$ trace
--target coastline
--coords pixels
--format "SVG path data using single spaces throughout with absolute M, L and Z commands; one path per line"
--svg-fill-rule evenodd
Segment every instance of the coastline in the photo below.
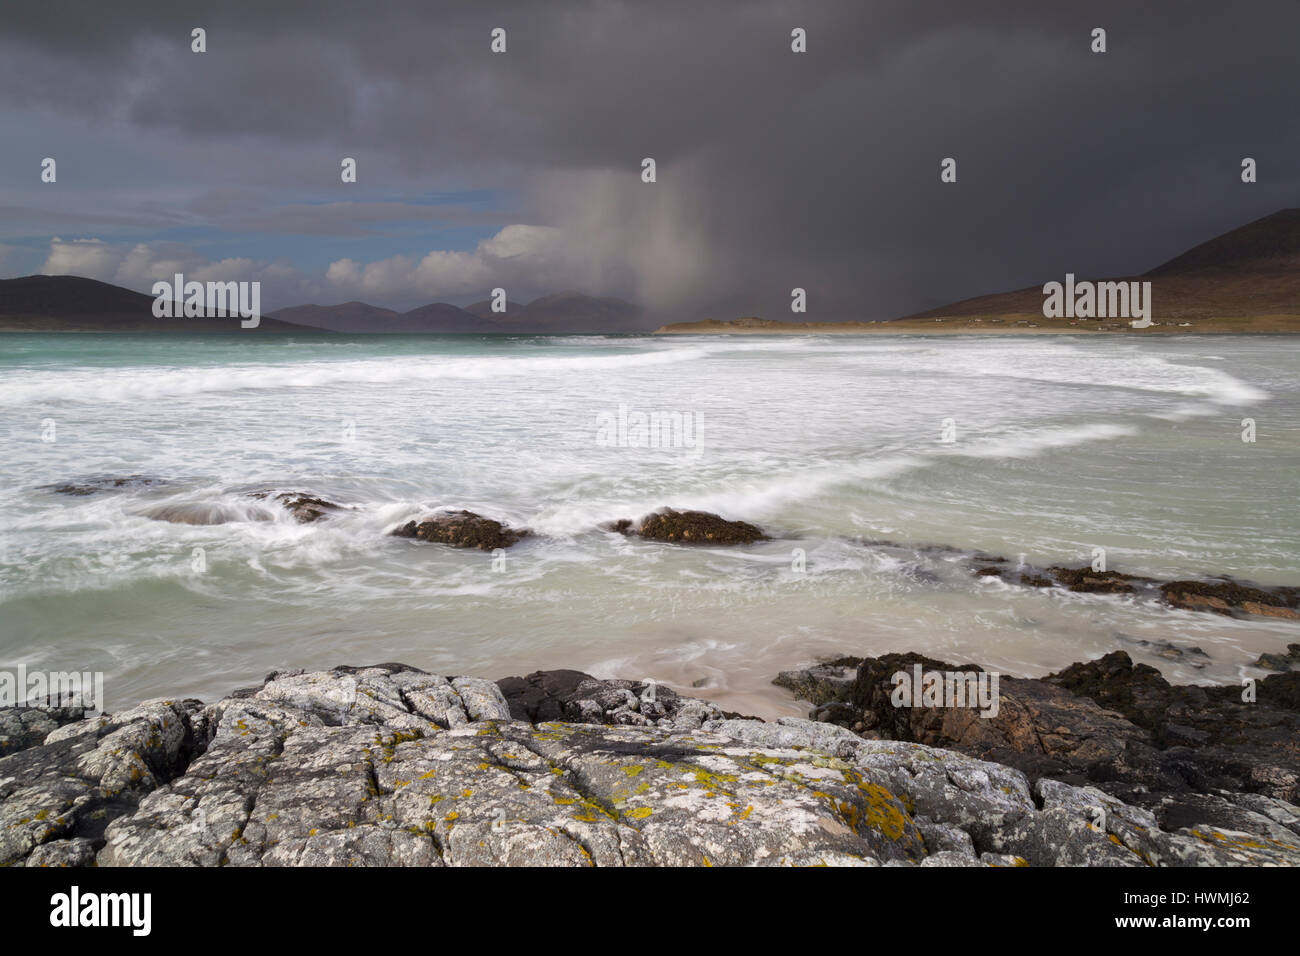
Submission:
M 1170 320 L 1146 329 L 1133 329 L 1126 324 L 1107 321 L 1052 319 L 1026 314 L 990 315 L 981 316 L 956 316 L 935 318 L 845 322 L 816 322 L 802 323 L 763 319 L 707 320 L 684 323 L 671 323 L 655 329 L 653 335 L 735 334 L 740 335 L 908 335 L 920 336 L 943 335 L 1121 335 L 1135 338 L 1145 335 L 1255 335 L 1300 333 L 1300 316 L 1272 315 L 1236 318 Z

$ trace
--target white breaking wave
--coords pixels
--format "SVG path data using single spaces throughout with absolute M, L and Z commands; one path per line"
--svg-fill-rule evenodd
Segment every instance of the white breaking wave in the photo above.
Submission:
M 443 379 L 492 380 L 496 377 L 626 369 L 689 362 L 707 357 L 721 349 L 682 348 L 609 356 L 593 356 L 424 359 L 398 355 L 390 359 L 291 365 L 252 365 L 184 369 L 145 367 L 26 373 L 0 385 L 0 404 L 26 404 L 57 401 L 96 403 L 107 401 L 133 402 L 214 392 L 313 388 L 337 385 L 395 385 Z

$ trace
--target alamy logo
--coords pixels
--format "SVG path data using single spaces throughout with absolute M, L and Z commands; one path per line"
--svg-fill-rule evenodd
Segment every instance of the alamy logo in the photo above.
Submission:
M 1139 320 L 1132 323 L 1135 327 L 1150 327 L 1152 301 L 1151 282 L 1123 282 L 1109 281 L 1097 283 L 1086 281 L 1076 283 L 1074 274 L 1067 272 L 1064 284 L 1053 281 L 1043 285 L 1044 302 L 1042 311 L 1045 318 L 1122 318 Z
M 896 707 L 971 707 L 980 709 L 982 718 L 995 718 L 999 710 L 999 674 L 979 671 L 955 672 L 924 671 L 919 663 L 910 671 L 898 671 L 890 677 L 894 688 L 891 694 L 891 703 Z
M 78 886 L 73 885 L 68 893 L 56 893 L 51 898 L 50 925 L 56 927 L 72 928 L 81 927 L 130 927 L 137 938 L 151 935 L 151 893 L 81 893 Z
M 629 411 L 627 404 L 619 404 L 617 411 L 603 411 L 597 414 L 597 446 L 604 447 L 665 449 L 670 448 L 698 449 L 701 424 L 698 413 L 686 411 L 653 412 Z
M 151 291 L 154 296 L 153 315 L 157 318 L 188 317 L 221 317 L 237 315 L 241 318 L 241 328 L 256 328 L 260 323 L 260 281 L 201 282 L 197 281 L 186 282 L 182 273 L 176 273 L 173 282 L 161 281 L 154 283 Z
M 27 706 L 58 706 L 70 703 L 76 703 L 86 708 L 88 716 L 97 716 L 103 713 L 103 688 L 104 676 L 102 672 L 28 672 L 25 665 L 19 665 L 14 671 L 0 670 L 0 707 Z

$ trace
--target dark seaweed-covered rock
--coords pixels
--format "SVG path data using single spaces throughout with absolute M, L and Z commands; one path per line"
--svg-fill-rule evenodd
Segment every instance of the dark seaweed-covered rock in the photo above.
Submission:
M 483 550 L 492 550 L 509 547 L 532 533 L 527 529 L 512 529 L 499 522 L 465 510 L 436 514 L 398 527 L 391 533 L 395 536 L 446 544 L 458 548 L 477 548 Z
M 680 511 L 665 509 L 643 518 L 639 526 L 634 528 L 631 519 L 622 519 L 607 526 L 612 530 L 627 534 L 634 534 L 647 539 L 673 543 L 717 545 L 748 544 L 768 538 L 756 525 L 741 521 L 731 521 L 711 513 L 699 511 Z
M 1135 584 L 1144 584 L 1151 583 L 1151 579 L 1110 571 L 1094 571 L 1091 567 L 1071 568 L 1060 566 L 1052 566 L 1047 569 L 1048 573 L 1054 576 L 1058 583 L 1073 592 L 1092 593 L 1129 593 L 1135 591 Z
M 1267 590 L 1242 584 L 1230 579 L 1221 579 L 1213 582 L 1191 581 L 1172 581 L 1161 585 L 1160 590 L 1165 600 L 1173 606 L 1186 609 L 1209 611 L 1224 614 L 1239 612 L 1255 615 L 1299 619 L 1300 588 L 1278 588 Z
M 955 665 L 908 653 L 863 659 L 852 684 L 831 703 L 823 702 L 810 714 L 872 739 L 900 740 L 953 749 L 1020 769 L 1032 780 L 1047 777 L 1077 785 L 1092 785 L 1118 798 L 1162 813 L 1177 811 L 1185 794 L 1253 794 L 1294 803 L 1300 796 L 1300 672 L 1273 675 L 1252 686 L 1172 686 L 1154 667 L 1133 663 L 1126 653 L 1118 650 L 1097 660 L 1075 664 L 1040 680 L 1000 676 L 998 713 L 985 718 L 976 707 L 894 706 L 892 676 L 920 665 L 925 672 L 982 671 L 975 665 Z
M 1290 587 L 1261 588 L 1223 577 L 1208 581 L 1183 580 L 1162 582 L 1152 578 L 1112 571 L 1097 571 L 1088 566 L 1074 568 L 1058 565 L 1042 569 L 1013 565 L 1009 561 L 980 555 L 977 560 L 972 559 L 971 572 L 975 577 L 996 577 L 1010 584 L 1041 588 L 1059 586 L 1076 593 L 1133 594 L 1154 598 L 1176 608 L 1236 616 L 1247 615 L 1300 619 L 1300 588 Z

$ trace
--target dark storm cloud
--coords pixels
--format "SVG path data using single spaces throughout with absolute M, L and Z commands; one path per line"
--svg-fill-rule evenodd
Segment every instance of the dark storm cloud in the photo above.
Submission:
M 634 296 L 664 308 L 777 308 L 795 285 L 808 288 L 813 317 L 885 317 L 1062 275 L 1139 272 L 1218 232 L 1299 201 L 1300 137 L 1294 119 L 1300 4 L 1293 2 L 1064 3 L 866 2 L 627 3 L 381 3 L 59 4 L 22 1 L 0 11 L 0 97 L 31 109 L 104 118 L 174 141 L 197 181 L 271 196 L 337 180 L 338 156 L 357 156 L 366 185 L 392 184 L 387 201 L 448 184 L 510 191 L 520 199 L 512 221 L 560 227 L 564 249 L 548 251 L 548 280 Z M 346 210 L 314 211 L 238 211 L 241 217 L 300 231 L 345 232 Z M 1260 183 L 1243 185 L 1237 171 L 1244 155 L 1259 160 Z M 795 25 L 808 29 L 808 54 L 791 54 L 788 35 Z M 939 183 L 939 161 L 950 155 L 959 162 L 956 185 Z M 489 29 L 507 28 L 509 53 L 488 53 Z M 189 53 L 189 30 L 207 28 L 209 54 Z M 639 182 L 643 156 L 657 158 L 659 183 Z M 1089 32 L 1107 28 L 1109 53 L 1091 54 Z M 376 210 L 360 202 L 354 231 L 365 232 Z

